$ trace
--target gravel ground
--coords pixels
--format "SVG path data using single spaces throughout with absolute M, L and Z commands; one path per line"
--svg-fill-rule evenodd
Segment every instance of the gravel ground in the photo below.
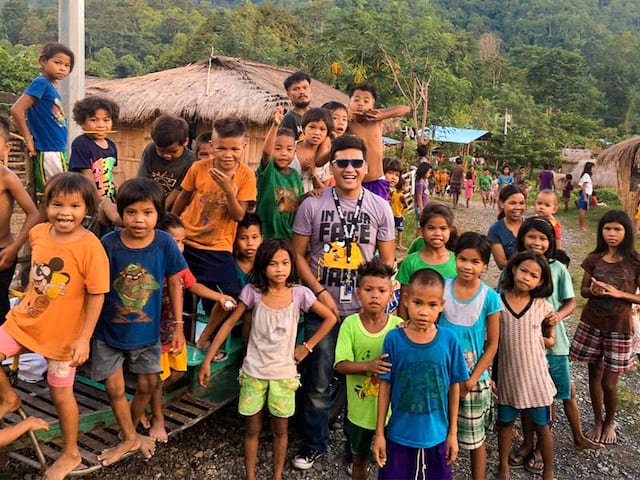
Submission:
M 107 480 L 132 479 L 200 479 L 227 480 L 244 478 L 242 443 L 243 421 L 236 412 L 235 405 L 230 405 L 194 427 L 172 438 L 168 445 L 159 445 L 156 455 L 147 462 L 135 456 L 86 478 Z M 640 377 L 637 370 L 623 375 L 619 383 L 618 432 L 618 444 L 598 451 L 581 452 L 573 447 L 570 430 L 559 403 L 554 429 L 556 479 L 560 480 L 579 479 L 640 479 Z M 348 479 L 343 462 L 343 450 L 344 438 L 338 423 L 331 433 L 330 451 L 318 461 L 312 470 L 306 472 L 294 471 L 287 462 L 284 478 L 288 480 Z M 495 212 L 483 209 L 481 203 L 474 201 L 470 209 L 457 209 L 456 216 L 460 231 L 475 230 L 485 233 L 495 218 Z M 588 428 L 592 418 L 588 393 L 586 366 L 574 363 L 572 371 L 584 426 Z M 270 478 L 271 458 L 268 425 L 264 426 L 258 463 L 262 470 L 258 476 L 261 480 Z M 565 228 L 564 248 L 574 255 L 572 272 L 575 276 L 584 247 L 579 242 L 584 241 L 577 233 Z M 3 479 L 38 478 L 33 472 L 11 462 L 0 475 Z M 497 443 L 495 434 L 491 433 L 488 440 L 488 478 L 494 478 L 497 471 Z M 454 479 L 470 479 L 469 456 L 462 453 L 454 468 Z M 291 426 L 289 457 L 292 457 L 299 445 L 299 437 Z M 493 264 L 484 279 L 493 286 L 497 277 L 497 268 Z M 517 480 L 534 477 L 523 470 L 513 469 L 511 477 Z M 575 313 L 568 321 L 569 336 L 573 334 L 579 316 Z M 370 478 L 376 478 L 373 472 Z

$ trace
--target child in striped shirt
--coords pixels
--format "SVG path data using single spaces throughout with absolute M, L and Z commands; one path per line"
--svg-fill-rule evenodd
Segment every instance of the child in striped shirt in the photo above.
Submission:
M 534 423 L 544 463 L 543 479 L 549 480 L 553 479 L 553 441 L 550 428 L 551 417 L 550 412 L 556 390 L 548 370 L 544 336 L 553 339 L 552 327 L 544 327 L 545 316 L 554 310 L 546 299 L 551 293 L 553 288 L 550 270 L 546 258 L 537 253 L 526 251 L 515 254 L 504 268 L 502 301 L 504 306 L 500 316 L 500 328 L 497 377 L 498 407 L 499 479 L 509 479 L 509 455 L 511 448 L 513 422 L 520 413 L 526 412 Z

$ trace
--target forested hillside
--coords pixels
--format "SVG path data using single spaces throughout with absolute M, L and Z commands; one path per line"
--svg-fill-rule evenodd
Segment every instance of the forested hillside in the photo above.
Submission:
M 631 0 L 330 0 L 255 2 L 171 0 L 86 0 L 86 73 L 106 77 L 124 77 L 169 68 L 206 58 L 211 52 L 304 69 L 340 89 L 367 77 L 380 88 L 380 104 L 399 102 L 410 104 L 417 114 L 406 125 L 420 126 L 427 111 L 426 123 L 490 129 L 494 132 L 493 156 L 537 163 L 546 159 L 556 161 L 562 146 L 595 145 L 601 138 L 611 142 L 640 133 L 640 1 Z M 56 3 L 51 1 L 4 0 L 0 5 L 0 90 L 20 91 L 37 72 L 36 57 L 39 44 L 57 37 Z M 507 137 L 502 134 L 506 112 L 511 116 Z M 423 105 L 428 97 L 428 111 Z

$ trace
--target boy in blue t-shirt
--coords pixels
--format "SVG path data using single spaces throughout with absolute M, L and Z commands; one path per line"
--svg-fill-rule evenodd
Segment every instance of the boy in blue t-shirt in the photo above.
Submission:
M 444 282 L 440 274 L 429 268 L 414 272 L 402 299 L 408 311 L 407 328 L 395 329 L 388 333 L 384 341 L 382 353 L 392 365 L 390 373 L 378 375 L 381 382 L 379 391 L 376 430 L 373 448 L 374 459 L 380 468 L 379 480 L 415 478 L 426 469 L 429 478 L 446 480 L 452 478 L 451 465 L 458 456 L 457 425 L 460 384 L 469 378 L 462 350 L 455 334 L 448 329 L 436 327 L 439 315 L 444 307 Z M 388 426 L 385 432 L 385 422 L 390 403 L 393 407 Z
M 470 378 L 460 385 L 460 398 L 458 422 L 458 442 L 461 449 L 470 451 L 472 478 L 486 478 L 486 428 L 490 423 L 491 417 L 492 394 L 488 370 L 498 349 L 500 314 L 502 303 L 498 294 L 487 286 L 480 278 L 491 258 L 491 245 L 486 236 L 475 232 L 464 232 L 456 243 L 456 266 L 458 274 L 455 278 L 446 280 L 444 293 L 445 305 L 438 324 L 453 331 L 461 345 Z
M 111 291 L 105 296 L 104 306 L 95 330 L 92 363 L 92 377 L 96 380 L 105 380 L 105 388 L 121 432 L 121 441 L 117 446 L 105 450 L 97 457 L 105 466 L 117 462 L 128 452 L 139 450 L 148 458 L 155 452 L 153 439 L 136 434 L 135 425 L 143 416 L 158 381 L 161 354 L 160 327 L 162 292 L 162 281 L 166 276 L 175 322 L 172 350 L 177 353 L 185 346 L 182 316 L 183 296 L 178 273 L 188 267 L 172 237 L 168 233 L 155 230 L 158 219 L 164 216 L 162 188 L 150 179 L 135 178 L 125 182 L 121 187 L 116 198 L 116 205 L 123 222 L 123 230 L 112 232 L 101 238 L 110 262 Z M 125 395 L 123 364 L 126 360 L 130 372 L 138 376 L 137 389 L 130 406 Z
M 359 312 L 345 318 L 340 327 L 336 346 L 334 367 L 339 374 L 346 375 L 347 387 L 347 413 L 350 447 L 353 458 L 352 479 L 366 479 L 368 475 L 369 454 L 375 431 L 377 412 L 377 400 L 380 381 L 378 375 L 388 373 L 391 365 L 382 353 L 383 340 L 386 334 L 402 322 L 401 318 L 384 312 L 393 294 L 391 279 L 394 273 L 392 268 L 383 263 L 377 256 L 371 261 L 358 267 L 358 285 L 356 291 L 362 306 Z

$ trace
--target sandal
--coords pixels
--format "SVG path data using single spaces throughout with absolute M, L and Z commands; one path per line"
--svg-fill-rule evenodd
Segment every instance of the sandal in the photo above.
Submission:
M 530 453 L 524 466 L 525 470 L 530 473 L 538 475 L 542 475 L 544 471 L 544 462 L 542 458 L 541 452 L 537 450 L 533 451 L 535 452 Z
M 216 363 L 221 362 L 227 359 L 228 355 L 227 352 L 226 352 L 222 350 L 218 350 L 214 356 L 212 360 L 212 362 Z
M 520 468 L 524 467 L 524 466 L 531 454 L 531 453 L 521 447 L 516 450 L 511 452 L 509 456 L 509 466 L 513 468 Z

